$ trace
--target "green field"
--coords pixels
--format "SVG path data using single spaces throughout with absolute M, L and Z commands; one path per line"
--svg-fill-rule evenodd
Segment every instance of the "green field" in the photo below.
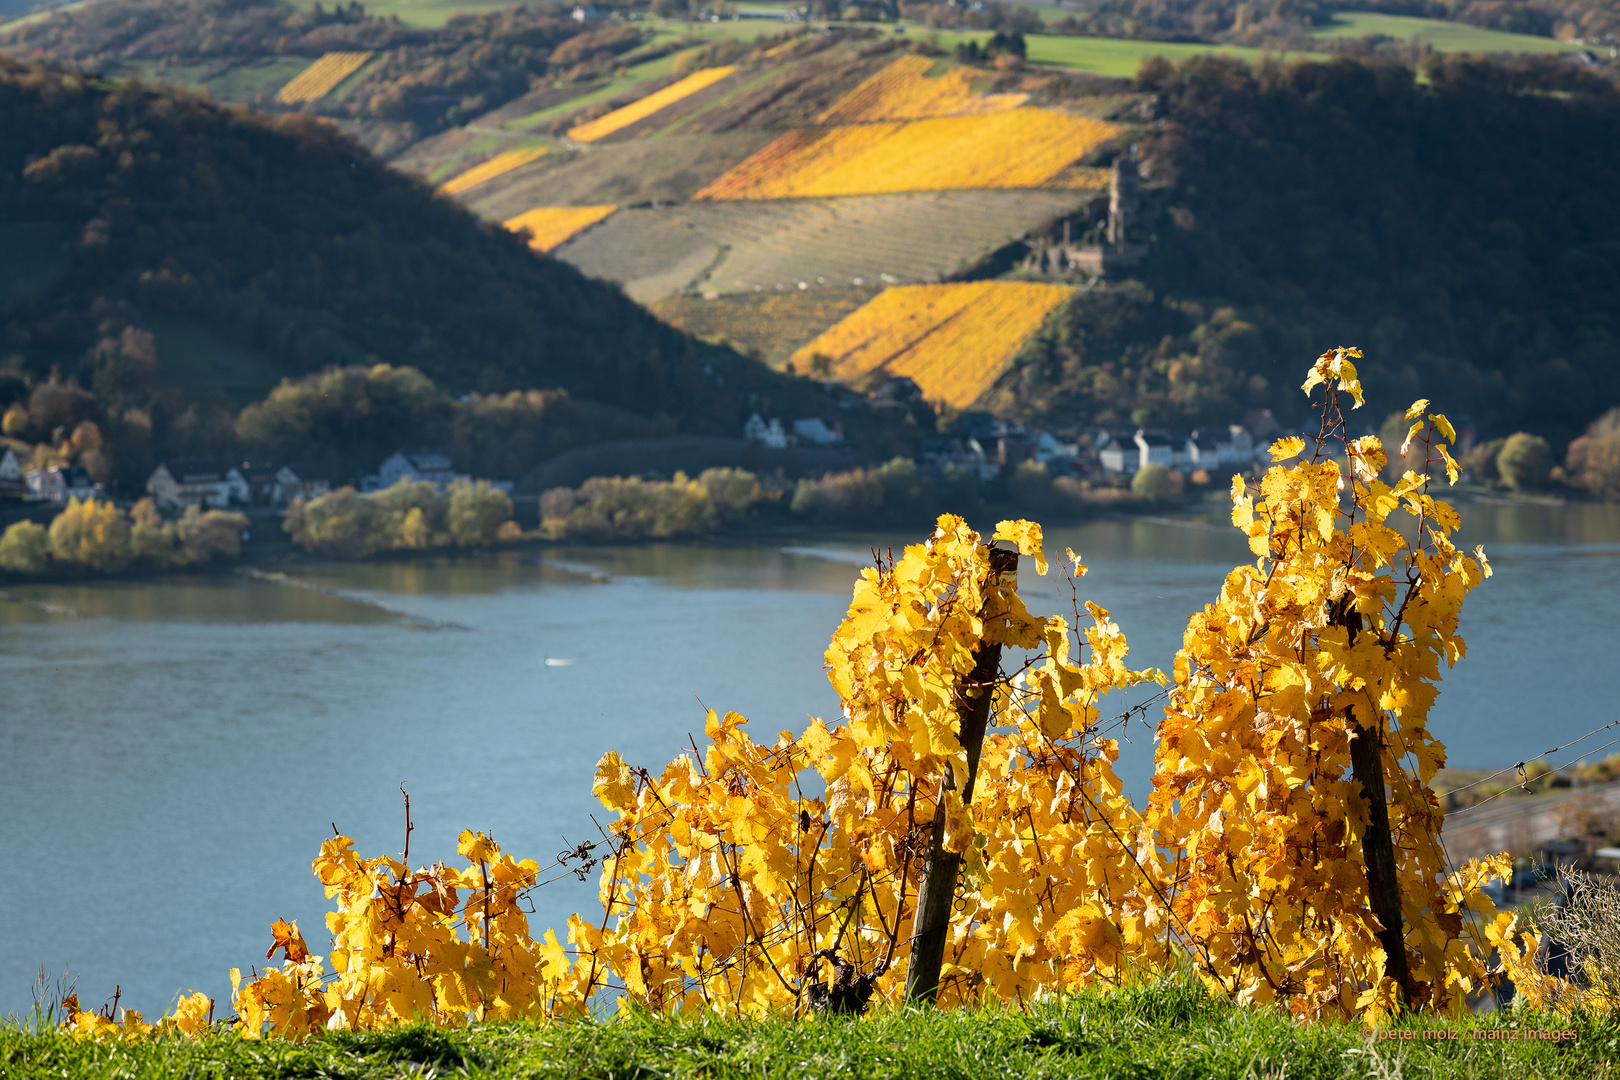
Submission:
M 1156 42 L 1109 38 L 1031 35 L 1026 38 L 1029 62 L 1068 68 L 1104 76 L 1129 77 L 1135 74 L 1144 59 L 1157 55 L 1177 61 L 1188 56 L 1215 53 L 1254 62 L 1267 54 L 1265 50 L 1227 46 Z M 650 26 L 708 37 L 732 36 L 749 40 L 768 34 L 779 34 L 807 26 L 817 29 L 824 24 L 785 23 L 763 20 L 687 24 L 649 20 Z M 946 31 L 905 24 L 905 37 L 914 40 L 928 40 L 948 49 L 967 41 L 984 41 L 991 36 L 989 31 Z M 1274 54 L 1296 59 L 1322 58 L 1322 54 Z M 876 25 L 881 32 L 893 32 L 887 25 Z
M 1381 34 L 1395 39 L 1423 41 L 1437 51 L 1479 53 L 1559 53 L 1580 50 L 1583 46 L 1549 38 L 1503 32 L 1450 21 L 1363 12 L 1343 12 L 1336 14 L 1331 24 L 1314 30 L 1313 35 L 1319 38 L 1344 37 L 1357 38 L 1371 34 Z
M 368 13 L 382 17 L 395 16 L 408 25 L 426 28 L 438 28 L 456 15 L 498 11 L 513 5 L 514 0 L 369 0 L 364 5 Z M 303 8 L 313 7 L 318 0 L 290 0 L 295 6 Z

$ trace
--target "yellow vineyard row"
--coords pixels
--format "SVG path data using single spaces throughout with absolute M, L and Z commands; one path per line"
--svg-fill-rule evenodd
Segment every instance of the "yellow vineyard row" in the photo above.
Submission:
M 700 70 L 673 84 L 633 103 L 570 130 L 567 137 L 580 142 L 592 142 L 629 126 L 723 79 L 735 71 L 734 65 Z
M 695 199 L 766 199 L 871 194 L 948 189 L 1040 187 L 1122 129 L 1102 121 L 1024 107 L 990 116 L 943 118 L 790 131 L 700 190 Z
M 441 185 L 439 190 L 446 194 L 456 194 L 531 162 L 548 152 L 547 148 L 524 148 L 500 154 L 460 174 Z
M 830 375 L 848 383 L 868 381 L 874 377 L 906 376 L 916 382 L 928 400 L 966 409 L 990 389 L 1020 346 L 1073 291 L 1069 286 L 1009 282 L 966 283 L 891 287 L 798 350 L 791 359 L 798 371 L 815 370 L 818 354 L 831 360 Z
M 325 96 L 346 78 L 360 68 L 373 54 L 369 51 L 352 52 L 330 52 L 325 54 L 280 89 L 277 96 L 280 101 L 287 104 L 296 104 L 315 101 Z
M 1025 93 L 985 95 L 978 94 L 971 85 L 984 74 L 966 67 L 954 67 L 938 77 L 927 77 L 935 61 L 928 57 L 913 54 L 902 57 L 864 82 L 818 117 L 817 123 L 832 125 L 871 123 L 885 121 L 995 114 L 1017 108 L 1029 99 Z
M 549 252 L 583 230 L 609 216 L 617 209 L 616 205 L 577 207 L 545 207 L 532 209 L 504 222 L 504 227 L 514 232 L 525 230 L 529 233 L 529 246 L 539 252 Z

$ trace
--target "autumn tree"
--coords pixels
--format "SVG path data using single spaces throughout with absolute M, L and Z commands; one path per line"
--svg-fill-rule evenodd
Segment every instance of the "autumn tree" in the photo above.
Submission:
M 129 524 L 124 512 L 110 502 L 91 499 L 81 501 L 70 497 L 65 508 L 52 522 L 49 528 L 50 551 L 53 557 L 63 562 L 79 565 L 99 572 L 116 572 L 125 568 L 130 561 Z
M 1552 459 L 1547 441 L 1542 437 L 1519 431 L 1507 438 L 1496 459 L 1497 471 L 1504 483 L 1515 490 L 1536 490 L 1546 485 L 1552 466 Z
M 46 566 L 50 550 L 50 541 L 45 527 L 28 520 L 21 520 L 10 525 L 0 537 L 0 568 L 13 572 L 30 575 L 40 573 Z

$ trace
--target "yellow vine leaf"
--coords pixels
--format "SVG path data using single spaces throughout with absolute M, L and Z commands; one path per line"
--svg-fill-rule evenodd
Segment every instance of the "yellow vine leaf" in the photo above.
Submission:
M 1299 436 L 1290 436 L 1276 440 L 1268 450 L 1273 461 L 1280 461 L 1297 456 L 1303 451 L 1305 444 L 1304 439 Z

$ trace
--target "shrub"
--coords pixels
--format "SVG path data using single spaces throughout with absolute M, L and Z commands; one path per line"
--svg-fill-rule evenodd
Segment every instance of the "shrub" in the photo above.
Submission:
M 559 488 L 546 492 L 541 499 L 542 530 L 551 538 L 586 537 L 609 539 L 665 538 L 711 532 L 716 520 L 715 505 L 705 487 L 679 472 L 670 482 L 646 481 L 639 478 L 590 478 L 578 489 Z
M 448 502 L 448 526 L 450 535 L 457 547 L 485 546 L 496 541 L 501 526 L 512 519 L 513 503 L 505 492 L 491 487 L 487 481 L 480 480 L 476 484 L 460 482 L 452 486 Z
M 826 474 L 818 481 L 807 478 L 801 479 L 796 486 L 790 507 L 794 515 L 820 520 L 847 518 L 868 514 L 882 507 L 884 498 L 884 484 L 875 471 L 857 469 L 845 472 Z
M 1497 470 L 1497 459 L 1506 441 L 1499 438 L 1476 445 L 1470 452 L 1462 457 L 1459 462 L 1474 482 L 1484 484 L 1501 483 L 1501 477 Z
M 1552 461 L 1549 447 L 1545 439 L 1522 431 L 1507 437 L 1497 458 L 1497 470 L 1504 483 L 1515 490 L 1532 490 L 1544 487 L 1549 477 Z
M 345 557 L 360 557 L 374 553 L 387 545 L 379 544 L 374 521 L 386 511 L 377 501 L 359 495 L 353 487 L 345 486 L 306 503 L 302 500 L 295 501 L 288 511 L 283 526 L 294 542 L 312 551 L 321 551 Z
M 0 568 L 18 573 L 37 574 L 45 568 L 49 553 L 50 544 L 46 528 L 33 521 L 23 520 L 11 524 L 0 538 Z
M 371 495 L 359 495 L 349 486 L 308 502 L 298 501 L 290 508 L 283 526 L 295 542 L 309 550 L 345 557 L 361 557 L 392 549 L 425 549 L 454 545 L 468 547 L 513 539 L 522 534 L 510 520 L 513 506 L 509 497 L 483 480 L 475 484 L 460 481 L 444 493 L 431 484 L 403 479 L 391 487 Z
M 112 573 L 123 569 L 130 562 L 130 528 L 125 514 L 110 502 L 69 499 L 67 506 L 52 522 L 49 529 L 50 552 L 56 559 L 98 571 Z
M 174 523 L 164 521 L 153 500 L 149 497 L 139 501 L 131 511 L 130 554 L 133 559 L 164 565 L 173 560 L 176 544 L 176 528 Z
M 1585 488 L 1599 497 L 1611 499 L 1620 498 L 1620 408 L 1610 410 L 1588 427 L 1585 434 L 1571 443 L 1566 457 L 1565 470 L 1570 483 Z
M 1145 501 L 1156 502 L 1168 500 L 1174 494 L 1175 486 L 1168 467 L 1160 464 L 1150 464 L 1140 468 L 1131 480 L 1131 489 L 1134 494 Z
M 763 499 L 764 494 L 756 476 L 746 470 L 731 468 L 711 468 L 699 474 L 697 482 L 707 492 L 716 512 L 722 519 L 733 520 L 741 517 L 755 504 Z
M 240 554 L 241 535 L 248 525 L 247 517 L 239 513 L 214 509 L 202 512 L 197 506 L 190 506 L 173 530 L 180 543 L 179 561 L 193 565 L 202 565 L 220 556 L 235 558 Z

